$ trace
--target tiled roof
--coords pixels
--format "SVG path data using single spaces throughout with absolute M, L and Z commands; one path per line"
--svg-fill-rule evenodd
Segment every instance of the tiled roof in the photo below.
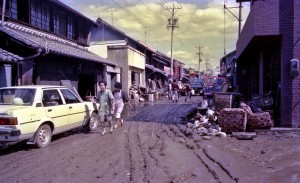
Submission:
M 13 23 L 9 22 L 4 22 L 5 27 L 0 27 L 0 31 L 5 33 L 14 38 L 24 43 L 30 47 L 35 48 L 41 48 L 54 54 L 67 56 L 90 61 L 97 62 L 101 63 L 115 66 L 116 64 L 87 50 L 88 49 L 68 40 L 63 39 L 59 37 L 49 34 L 27 27 Z
M 16 62 L 22 60 L 23 58 L 19 56 L 9 52 L 0 48 L 0 62 L 13 62 L 11 63 Z

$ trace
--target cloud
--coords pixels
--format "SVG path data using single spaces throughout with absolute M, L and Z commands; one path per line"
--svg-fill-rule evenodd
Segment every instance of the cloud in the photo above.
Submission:
M 199 45 L 203 47 L 203 59 L 209 59 L 212 64 L 218 65 L 220 59 L 224 54 L 224 47 L 231 51 L 235 49 L 235 44 L 237 39 L 238 25 L 238 21 L 231 15 L 227 12 L 225 15 L 225 36 L 224 33 L 224 16 L 223 1 L 217 0 L 179 0 L 173 5 L 178 8 L 175 13 L 175 17 L 179 18 L 178 24 L 178 28 L 175 28 L 174 33 L 173 55 L 188 65 L 190 63 L 195 64 L 199 59 L 197 53 Z M 170 44 L 171 33 L 166 26 L 168 22 L 167 19 L 171 17 L 171 13 L 166 9 L 173 4 L 166 4 L 162 6 L 163 1 L 145 0 L 141 1 L 133 0 L 120 1 L 116 0 L 112 1 L 87 0 L 83 2 L 78 0 L 63 0 L 77 7 L 78 11 L 94 20 L 100 17 L 134 39 L 144 41 L 152 47 L 166 54 L 170 54 Z M 224 35 L 225 37 L 225 45 L 224 44 Z

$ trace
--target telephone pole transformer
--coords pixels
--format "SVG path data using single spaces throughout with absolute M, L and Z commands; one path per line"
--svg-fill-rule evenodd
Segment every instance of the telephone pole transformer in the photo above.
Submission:
M 178 23 L 178 18 L 176 18 L 174 17 L 176 12 L 180 9 L 183 9 L 180 7 L 175 7 L 173 2 L 172 7 L 166 7 L 165 9 L 169 11 L 171 13 L 171 17 L 169 18 L 168 19 L 167 29 L 171 29 L 171 64 L 170 73 L 172 80 L 173 78 L 173 41 L 174 33 L 174 29 L 180 27 L 176 24 Z

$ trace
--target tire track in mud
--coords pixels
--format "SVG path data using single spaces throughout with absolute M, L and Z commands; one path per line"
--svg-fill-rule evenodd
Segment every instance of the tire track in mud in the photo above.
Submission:
M 156 104 L 158 105 L 148 106 L 144 107 L 142 111 L 132 116 L 127 119 L 128 121 L 133 120 L 133 121 L 162 123 L 168 125 L 167 129 L 163 130 L 161 129 L 155 133 L 156 140 L 158 140 L 155 144 L 152 149 L 148 146 L 148 153 L 144 153 L 143 158 L 144 158 L 144 164 L 148 163 L 145 160 L 146 159 L 145 154 L 149 155 L 155 162 L 155 166 L 161 169 L 165 176 L 170 177 L 167 179 L 171 180 L 173 179 L 170 175 L 167 168 L 161 167 L 159 160 L 154 156 L 157 154 L 164 154 L 164 141 L 159 137 L 162 136 L 162 132 L 164 133 L 176 143 L 185 144 L 186 148 L 190 149 L 216 181 L 217 182 L 238 182 L 238 178 L 233 177 L 227 169 L 220 163 L 216 160 L 212 158 L 207 151 L 200 146 L 198 142 L 193 140 L 179 129 L 178 123 L 181 122 L 180 118 L 189 111 L 195 108 L 197 106 L 194 104 L 179 104 L 175 105 L 173 104 Z M 140 145 L 139 149 L 142 153 L 143 149 L 140 144 L 144 144 L 139 136 L 139 130 L 137 130 L 138 136 L 138 142 Z M 144 176 L 144 182 L 147 181 L 147 175 Z M 146 166 L 143 172 L 146 172 Z M 157 148 L 159 148 L 159 152 L 157 152 Z M 161 144 L 158 143 L 161 139 Z M 152 131 L 152 137 L 153 135 L 153 129 Z
M 133 122 L 131 122 L 129 127 L 127 135 L 127 145 L 129 146 L 128 150 L 129 148 L 130 168 L 130 174 L 129 178 L 130 182 L 145 182 L 146 178 L 145 168 L 146 168 L 145 158 L 142 150 L 138 133 L 138 129 L 139 123 Z
M 150 130 L 148 132 L 149 135 L 146 139 L 144 134 L 143 136 L 145 141 L 141 140 L 141 145 L 142 143 L 144 148 L 145 154 L 145 160 L 147 160 L 147 164 L 150 164 L 150 166 L 147 166 L 147 182 L 155 182 L 160 181 L 165 180 L 163 179 L 167 180 L 162 182 L 166 182 L 171 179 L 169 174 L 165 167 L 162 167 L 160 164 L 159 158 L 164 156 L 164 150 L 166 145 L 165 142 L 164 138 L 160 135 L 158 134 L 161 134 L 161 128 L 159 128 L 157 132 L 154 128 L 156 123 L 153 123 L 152 128 L 146 128 L 145 133 L 142 134 L 148 133 L 147 132 L 146 130 Z M 154 177 L 157 179 L 158 176 L 159 180 L 151 180 L 155 178 Z M 161 127 L 161 125 L 158 126 Z M 154 133 L 155 130 L 155 135 Z
M 133 180 L 133 174 L 134 168 L 132 160 L 133 159 L 130 146 L 130 141 L 129 136 L 128 134 L 130 133 L 131 125 L 133 124 L 130 124 L 129 128 L 126 134 L 126 143 L 125 148 L 126 148 L 128 152 L 127 151 L 129 158 L 129 181 L 132 182 Z
M 143 180 L 145 183 L 147 179 L 147 172 L 146 174 L 147 165 L 144 151 L 143 150 L 140 136 L 139 133 L 140 135 L 139 131 L 140 133 L 139 128 L 139 124 L 141 123 L 137 123 L 136 128 L 136 133 L 138 144 L 137 143 L 138 148 L 141 153 L 143 162 L 143 170 L 142 170 L 144 175 Z
M 234 182 L 238 182 L 238 178 L 235 177 L 231 175 L 229 171 L 220 163 L 209 155 L 209 154 L 206 150 L 201 148 L 201 147 L 199 143 L 201 142 L 196 142 L 193 140 L 188 140 L 189 138 L 185 136 L 185 134 L 180 130 L 179 130 L 178 126 L 173 125 L 170 129 L 173 133 L 174 136 L 177 137 L 181 138 L 184 136 L 186 147 L 192 150 L 194 150 L 194 153 L 204 165 L 207 169 L 210 172 L 217 182 L 222 183 Z M 194 149 L 194 147 L 187 143 L 187 141 L 192 142 L 196 147 L 197 145 L 197 149 Z
M 217 167 L 218 168 L 222 169 L 230 178 L 231 179 L 235 182 L 238 182 L 238 178 L 233 176 L 229 171 L 230 170 L 228 170 L 219 162 L 209 155 L 209 154 L 206 149 L 202 149 L 202 151 L 208 159 L 210 159 Z

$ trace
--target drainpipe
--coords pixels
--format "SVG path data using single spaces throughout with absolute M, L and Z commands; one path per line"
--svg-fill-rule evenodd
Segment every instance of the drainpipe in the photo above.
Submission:
M 1 25 L 3 28 L 4 24 L 4 18 L 5 14 L 4 16 L 5 12 L 6 0 L 3 0 L 2 11 Z

